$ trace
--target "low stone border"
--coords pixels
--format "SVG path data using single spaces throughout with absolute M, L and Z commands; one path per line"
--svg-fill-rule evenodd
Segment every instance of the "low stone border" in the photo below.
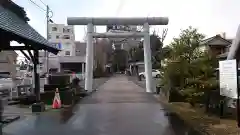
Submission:
M 3 125 L 4 126 L 17 120 L 21 118 L 20 117 L 19 115 L 6 115 L 2 116 L 3 118 L 3 120 L 1 122 Z
M 175 113 L 189 125 L 191 125 L 192 128 L 200 132 L 201 134 L 206 135 L 238 135 L 240 134 L 240 130 L 237 126 L 237 122 L 234 120 L 221 119 L 215 116 L 209 116 L 203 112 L 194 108 L 188 107 L 190 106 L 186 103 L 168 103 L 166 99 L 167 98 L 161 97 L 163 96 L 158 96 L 158 99 L 162 105 L 166 108 L 171 112 Z

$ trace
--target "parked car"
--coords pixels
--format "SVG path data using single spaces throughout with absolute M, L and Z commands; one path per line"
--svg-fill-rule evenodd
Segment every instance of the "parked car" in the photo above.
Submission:
M 162 73 L 158 70 L 154 69 L 152 71 L 152 77 L 156 78 L 160 78 L 161 74 Z M 145 72 L 140 72 L 139 75 L 141 78 L 145 78 Z

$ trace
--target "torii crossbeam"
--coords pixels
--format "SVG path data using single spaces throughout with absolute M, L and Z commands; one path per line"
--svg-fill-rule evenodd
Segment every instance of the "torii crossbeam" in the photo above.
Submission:
M 86 57 L 86 61 L 85 90 L 90 91 L 92 91 L 93 77 L 93 38 L 110 38 L 137 37 L 144 37 L 144 63 L 145 67 L 146 87 L 146 92 L 152 92 L 153 87 L 152 86 L 152 66 L 151 57 L 150 42 L 149 25 L 167 25 L 168 23 L 168 18 L 166 17 L 157 17 L 145 18 L 147 17 L 139 18 L 100 18 L 78 17 L 68 17 L 67 21 L 68 25 L 87 25 L 87 40 Z M 124 33 L 94 33 L 94 26 L 92 25 L 143 25 L 143 32 L 134 33 L 130 32 Z

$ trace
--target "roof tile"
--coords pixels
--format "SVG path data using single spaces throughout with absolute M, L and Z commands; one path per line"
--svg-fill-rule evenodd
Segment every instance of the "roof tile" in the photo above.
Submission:
M 7 9 L 6 9 L 1 6 L 0 7 L 0 29 L 2 29 L 8 32 L 14 33 L 22 38 L 27 39 L 27 40 L 32 41 L 40 45 L 42 45 L 42 47 L 37 46 L 42 49 L 44 48 L 48 48 L 50 52 L 58 52 L 58 49 L 54 47 L 42 36 L 27 23 L 22 20 L 16 15 Z M 33 45 L 34 47 L 34 44 Z

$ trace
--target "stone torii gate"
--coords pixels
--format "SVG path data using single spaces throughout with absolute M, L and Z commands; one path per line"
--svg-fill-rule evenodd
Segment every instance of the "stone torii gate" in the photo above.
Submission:
M 146 87 L 146 92 L 152 92 L 152 66 L 151 57 L 150 42 L 149 25 L 167 25 L 168 23 L 168 19 L 167 17 L 163 17 L 141 18 L 98 18 L 78 17 L 68 17 L 67 20 L 68 25 L 87 25 L 87 37 L 86 58 L 86 64 L 85 85 L 85 90 L 90 91 L 92 91 L 93 77 L 93 38 L 121 38 L 140 37 L 144 37 L 144 63 L 145 67 Z M 139 32 L 115 33 L 108 32 L 104 33 L 95 33 L 94 30 L 94 25 L 143 25 L 143 32 Z

